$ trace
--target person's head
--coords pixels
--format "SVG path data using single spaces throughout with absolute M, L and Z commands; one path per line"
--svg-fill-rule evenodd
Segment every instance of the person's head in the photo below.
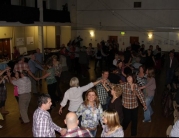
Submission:
M 102 79 L 106 79 L 104 80 L 108 79 L 109 73 L 109 71 L 107 70 L 103 70 L 102 73 Z
M 79 124 L 78 118 L 76 114 L 77 113 L 72 112 L 68 112 L 70 113 L 67 113 L 66 117 L 64 121 L 64 122 L 67 126 L 68 129 L 73 129 L 77 127 L 78 127 L 78 122 Z
M 113 65 L 110 69 L 110 73 L 115 73 L 117 71 L 117 67 Z
M 92 47 L 92 43 L 89 43 L 89 47 Z
M 145 74 L 146 73 L 146 69 L 145 65 L 141 65 L 139 68 L 139 72 L 141 72 Z
M 174 52 L 172 51 L 171 50 L 169 54 L 170 58 L 173 58 L 174 56 Z
M 21 72 L 21 77 L 28 77 L 28 71 L 24 70 Z
M 31 60 L 35 60 L 35 55 L 36 54 L 32 53 L 30 55 Z
M 118 60 L 119 59 L 119 55 L 117 54 L 115 54 L 115 59 Z
M 113 97 L 115 97 L 113 96 L 120 97 L 122 93 L 122 91 L 121 87 L 115 85 L 112 87 L 111 94 Z
M 117 67 L 121 68 L 123 64 L 122 60 L 118 60 L 117 63 Z
M 94 103 L 95 103 L 98 108 L 99 104 L 99 100 L 98 95 L 95 89 L 93 88 L 90 89 L 86 92 L 85 97 L 84 103 L 86 106 L 89 105 L 89 102 Z
M 20 55 L 22 56 L 19 56 L 17 60 L 19 64 L 20 63 L 23 63 L 24 61 L 24 56 Z
M 103 123 L 106 124 L 111 131 L 116 130 L 114 129 L 118 126 L 120 126 L 119 116 L 117 111 L 113 110 L 107 110 L 103 112 L 103 116 L 102 120 L 103 118 Z
M 47 60 L 46 65 L 48 68 L 52 68 L 53 67 L 53 63 L 51 58 Z
M 18 78 L 17 79 L 21 77 L 21 73 L 18 71 L 16 71 L 14 76 L 16 77 L 14 78 Z
M 39 107 L 44 110 L 49 110 L 52 104 L 50 95 L 48 94 L 41 94 L 38 99 L 38 107 Z
M 79 85 L 79 79 L 77 77 L 73 77 L 72 79 L 71 77 L 70 84 L 69 82 L 70 87 L 78 87 Z
M 40 53 L 40 49 L 38 47 L 36 50 L 37 53 Z
M 150 45 L 149 48 L 152 52 L 153 50 L 153 45 Z
M 152 52 L 151 49 L 148 49 L 147 52 L 149 56 Z
M 160 48 L 159 47 L 159 45 L 156 45 L 156 49 Z
M 134 74 L 130 73 L 126 76 L 126 78 L 128 83 L 135 83 L 136 82 L 136 78 Z
M 147 73 L 147 77 L 150 78 L 154 78 L 155 76 L 155 72 L 154 68 L 148 68 L 146 72 Z
M 53 55 L 52 58 L 53 62 L 56 62 L 58 59 L 59 58 L 55 55 Z

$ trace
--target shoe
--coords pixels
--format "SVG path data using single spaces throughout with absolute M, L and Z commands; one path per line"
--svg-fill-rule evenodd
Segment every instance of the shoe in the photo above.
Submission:
M 151 120 L 147 121 L 143 120 L 142 122 L 149 122 L 150 124 Z
M 0 125 L 0 128 L 4 127 Z
M 23 122 L 22 120 L 21 124 L 29 124 L 30 122 L 31 121 L 27 122 Z

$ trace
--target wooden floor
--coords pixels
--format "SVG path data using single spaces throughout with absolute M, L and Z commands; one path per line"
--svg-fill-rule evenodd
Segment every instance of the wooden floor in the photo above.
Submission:
M 29 115 L 31 122 L 31 123 L 27 124 L 21 124 L 20 120 L 19 119 L 19 114 L 18 105 L 13 95 L 13 87 L 11 84 L 7 84 L 8 97 L 7 100 L 6 104 L 6 108 L 10 113 L 4 117 L 4 120 L 0 120 L 0 125 L 4 126 L 3 127 L 0 131 L 0 137 L 32 137 L 32 120 L 33 113 L 37 107 L 37 95 L 32 95 L 31 101 L 29 107 Z M 166 118 L 162 115 L 161 96 L 162 92 L 163 92 L 165 87 L 164 84 L 164 77 L 165 72 L 161 71 L 161 74 L 156 77 L 157 79 L 157 88 L 155 97 L 153 102 L 152 105 L 154 112 L 152 116 L 152 122 L 150 123 L 144 123 L 142 122 L 143 118 L 143 112 L 142 107 L 140 104 L 138 115 L 138 137 L 165 137 L 166 135 L 166 130 L 169 125 L 173 123 L 173 116 L 171 115 L 170 117 Z M 71 77 L 76 76 L 80 79 L 80 86 L 82 86 L 88 83 L 88 82 L 96 80 L 96 78 L 100 76 L 101 75 L 100 71 L 95 72 L 94 69 L 94 63 L 92 62 L 90 67 L 89 74 L 89 78 L 82 79 L 81 76 L 75 75 L 71 72 L 66 72 L 64 76 L 65 76 L 62 82 L 61 83 L 61 89 L 64 93 L 69 87 L 69 81 Z M 65 127 L 64 121 L 65 115 L 66 115 L 68 106 L 65 107 L 62 116 L 58 114 L 59 107 L 59 103 L 52 111 L 51 115 L 54 122 L 61 127 Z M 39 92 L 47 93 L 46 84 L 44 80 L 43 83 L 42 87 L 38 86 Z M 130 135 L 130 124 L 127 129 L 124 133 L 125 133 L 125 137 L 129 137 Z M 100 137 L 101 131 L 101 126 L 98 126 L 97 136 Z M 57 132 L 56 134 L 58 138 L 60 136 Z

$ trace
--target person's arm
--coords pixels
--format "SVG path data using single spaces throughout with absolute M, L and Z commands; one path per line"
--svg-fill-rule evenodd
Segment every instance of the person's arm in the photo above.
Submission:
M 35 77 L 30 70 L 26 70 L 31 77 L 35 80 L 38 81 L 38 78 Z
M 48 77 L 51 73 L 48 72 L 41 77 L 40 78 L 40 79 L 44 79 Z
M 147 109 L 146 104 L 144 98 L 144 96 L 142 92 L 138 87 L 137 84 L 134 86 L 132 86 L 137 88 L 133 89 L 133 90 L 139 99 L 144 108 L 145 111 Z
M 107 90 L 105 91 L 110 91 L 110 90 L 106 85 L 106 83 L 102 83 L 103 87 Z
M 98 81 L 92 83 L 92 82 L 84 86 L 80 87 L 80 90 L 82 93 L 93 87 L 93 86 L 97 84 L 102 80 L 98 80 Z
M 153 55 L 152 58 L 152 59 L 155 65 L 156 65 L 155 59 Z
M 78 117 L 82 116 L 82 114 L 84 109 L 83 104 L 81 104 L 76 112 L 77 117 L 80 118 Z
M 0 72 L 0 76 L 7 71 L 11 69 L 10 67 L 6 67 L 5 69 Z
M 69 96 L 68 91 L 66 91 L 62 101 L 60 105 L 61 105 L 59 111 L 60 116 L 62 113 L 62 109 L 66 104 L 69 99 Z
M 103 119 L 102 121 L 103 115 L 103 110 L 101 104 L 99 104 L 99 108 L 98 106 L 100 117 L 100 122 L 102 126 L 103 124 Z
M 152 78 L 147 82 L 147 84 L 139 88 L 142 89 L 143 89 L 155 84 L 155 80 L 156 79 Z

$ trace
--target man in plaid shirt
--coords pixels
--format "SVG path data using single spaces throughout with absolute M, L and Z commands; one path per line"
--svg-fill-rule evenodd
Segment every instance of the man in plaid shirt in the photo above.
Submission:
M 107 109 L 108 103 L 110 102 L 110 98 L 108 92 L 104 87 L 102 84 L 103 83 L 98 83 L 96 86 L 96 88 L 98 95 L 100 103 L 103 109 L 103 111 Z M 109 83 L 111 81 L 108 80 L 109 72 L 110 71 L 105 70 L 102 71 L 102 76 L 101 77 L 96 80 L 98 80 L 102 79 L 104 81 Z
M 33 136 L 36 137 L 56 137 L 55 132 L 56 131 L 60 132 L 62 136 L 63 135 L 66 133 L 66 129 L 61 128 L 54 123 L 53 122 L 51 117 L 48 111 L 46 110 L 49 110 L 51 105 L 52 105 L 51 99 L 49 95 L 47 94 L 43 94 L 39 97 L 38 102 L 38 106 L 39 106 L 34 113 L 33 118 Z
M 28 71 L 28 73 L 31 77 L 32 76 L 33 79 L 38 80 L 32 73 L 29 68 L 28 64 L 25 62 L 24 61 L 24 57 L 22 56 L 21 55 L 18 59 L 18 63 L 15 64 L 13 71 L 15 73 L 17 71 L 22 72 L 24 70 Z
M 67 126 L 67 133 L 61 137 L 93 137 L 89 130 L 85 129 L 82 129 L 78 127 L 78 123 L 79 123 L 77 115 L 73 112 L 69 112 L 66 116 L 65 123 Z

